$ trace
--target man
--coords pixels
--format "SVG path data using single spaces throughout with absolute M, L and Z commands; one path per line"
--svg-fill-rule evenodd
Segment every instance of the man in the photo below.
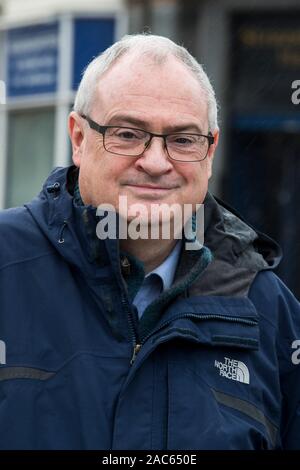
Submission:
M 2 211 L 1 218 L 0 288 L 1 292 L 0 328 L 4 351 L 0 373 L 0 412 L 1 448 L 53 449 L 299 449 L 300 415 L 299 399 L 300 383 L 299 357 L 300 313 L 298 302 L 272 271 L 280 260 L 279 248 L 268 237 L 257 232 L 209 194 L 208 185 L 219 134 L 216 101 L 212 87 L 201 66 L 182 48 L 165 38 L 148 35 L 127 36 L 91 62 L 82 79 L 69 120 L 74 167 L 54 169 L 39 196 L 24 207 Z M 205 233 L 201 241 L 201 219 L 196 216 L 204 201 Z M 132 228 L 137 219 L 145 236 L 132 236 Z M 191 208 L 193 216 L 177 222 L 186 208 Z M 170 236 L 164 237 L 161 230 L 169 224 Z M 158 237 L 151 236 L 153 227 L 158 230 Z

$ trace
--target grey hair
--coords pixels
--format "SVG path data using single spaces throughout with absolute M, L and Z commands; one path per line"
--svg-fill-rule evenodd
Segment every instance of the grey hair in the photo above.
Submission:
M 168 38 L 160 36 L 148 34 L 137 34 L 135 35 L 126 35 L 91 61 L 84 72 L 75 98 L 74 109 L 77 113 L 88 115 L 90 112 L 96 87 L 100 78 L 106 71 L 110 69 L 115 62 L 125 54 L 131 52 L 139 56 L 144 55 L 150 56 L 157 64 L 161 64 L 166 60 L 167 56 L 172 55 L 184 64 L 195 76 L 199 82 L 207 98 L 208 112 L 208 122 L 210 132 L 218 129 L 217 113 L 218 109 L 214 90 L 206 73 L 203 68 L 191 54 L 182 46 L 176 44 Z

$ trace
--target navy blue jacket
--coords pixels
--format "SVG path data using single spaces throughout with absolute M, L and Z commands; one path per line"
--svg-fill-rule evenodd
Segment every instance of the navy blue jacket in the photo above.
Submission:
M 212 251 L 213 259 L 207 266 L 203 261 L 204 251 L 182 251 L 173 286 L 149 306 L 139 323 L 132 307 L 131 277 L 141 281 L 141 274 L 133 261 L 131 273 L 122 271 L 117 240 L 99 241 L 95 235 L 97 220 L 94 207 L 77 205 L 72 197 L 71 168 L 53 171 L 39 196 L 25 206 L 2 211 L 0 219 L 0 449 L 295 449 L 300 447 L 300 348 L 295 341 L 300 339 L 300 311 L 298 301 L 272 271 L 280 257 L 276 244 L 250 227 L 208 194 L 205 203 L 205 245 Z

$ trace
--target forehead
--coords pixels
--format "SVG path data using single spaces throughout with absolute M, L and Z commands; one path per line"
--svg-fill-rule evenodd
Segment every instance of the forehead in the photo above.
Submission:
M 142 114 L 147 114 L 148 119 L 158 119 L 162 117 L 179 121 L 190 118 L 204 122 L 207 118 L 207 101 L 206 96 L 198 80 L 190 70 L 176 58 L 172 56 L 167 57 L 163 63 L 155 63 L 151 57 L 141 57 L 132 54 L 123 56 L 101 77 L 97 85 L 95 100 L 93 107 L 101 118 L 110 118 L 114 113 L 127 111 Z

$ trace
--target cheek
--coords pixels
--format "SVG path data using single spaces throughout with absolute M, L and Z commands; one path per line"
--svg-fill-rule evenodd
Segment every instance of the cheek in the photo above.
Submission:
M 188 182 L 187 186 L 187 190 L 189 202 L 198 203 L 202 203 L 207 192 L 208 187 L 209 171 L 209 166 L 206 161 L 204 161 L 196 165 L 192 168 L 187 176 L 187 180 Z
M 128 168 L 129 164 L 125 159 L 117 159 L 112 155 L 108 155 L 99 151 L 95 157 L 95 153 L 86 154 L 81 163 L 79 179 L 80 189 L 81 195 L 85 203 L 96 206 L 102 203 L 107 203 L 115 205 L 118 199 L 120 190 L 119 186 L 120 180 Z
M 204 184 L 207 179 L 208 181 L 208 166 L 206 162 L 207 161 L 205 161 L 197 163 L 193 168 L 192 166 L 191 170 L 188 176 L 188 180 L 190 184 L 196 186 L 200 184 Z

